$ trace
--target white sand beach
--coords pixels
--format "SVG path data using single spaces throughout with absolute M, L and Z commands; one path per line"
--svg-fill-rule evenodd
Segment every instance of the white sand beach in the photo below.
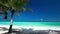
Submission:
M 56 26 L 13 26 L 13 29 L 16 29 L 14 28 L 19 29 L 24 28 L 28 29 L 31 28 L 35 30 L 50 30 L 48 29 L 55 30 L 60 30 L 60 27 Z M 4 27 L 8 29 L 9 29 L 9 25 L 0 25 L 0 27 Z
M 60 27 L 57 27 L 53 26 L 55 27 L 49 26 L 13 26 L 13 29 L 20 29 L 21 30 L 23 28 L 28 29 L 32 28 L 34 30 L 56 30 L 60 31 Z M 0 27 L 0 34 L 3 33 L 8 32 L 8 30 L 4 31 L 2 29 L 3 27 L 9 29 L 9 25 L 0 25 L 1 29 Z

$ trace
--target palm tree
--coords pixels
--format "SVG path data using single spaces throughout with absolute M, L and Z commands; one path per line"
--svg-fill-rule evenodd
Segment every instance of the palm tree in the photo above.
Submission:
M 26 5 L 28 4 L 29 0 L 0 0 L 0 7 L 2 10 L 2 11 L 1 15 L 3 12 L 4 16 L 5 21 L 6 20 L 8 16 L 8 10 L 13 10 L 11 12 L 11 16 L 10 27 L 8 33 L 9 34 L 11 34 L 12 30 L 13 18 L 14 13 L 15 14 L 19 14 L 19 13 L 22 9 L 23 11 L 30 10 L 29 8 L 25 8 Z

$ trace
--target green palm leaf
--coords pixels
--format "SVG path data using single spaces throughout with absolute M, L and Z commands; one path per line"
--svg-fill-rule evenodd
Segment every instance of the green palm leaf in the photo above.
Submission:
M 14 10 L 14 13 L 19 14 L 20 11 L 24 11 L 31 10 L 30 8 L 23 8 L 28 4 L 29 0 L 0 0 L 0 7 L 2 7 L 3 12 L 5 16 L 4 16 L 6 20 L 8 18 L 6 18 L 8 14 L 8 10 L 11 10 L 9 9 Z M 12 13 L 13 13 L 13 12 L 12 11 Z

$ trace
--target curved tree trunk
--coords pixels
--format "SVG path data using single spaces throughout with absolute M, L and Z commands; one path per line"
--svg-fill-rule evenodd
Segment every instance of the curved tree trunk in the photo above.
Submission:
M 12 32 L 13 20 L 14 10 L 13 11 L 12 9 L 11 14 L 12 12 L 11 17 L 10 25 L 8 33 L 9 34 L 13 33 Z
M 9 30 L 8 33 L 9 34 L 13 33 L 12 32 L 13 20 L 14 19 L 11 19 L 10 24 Z

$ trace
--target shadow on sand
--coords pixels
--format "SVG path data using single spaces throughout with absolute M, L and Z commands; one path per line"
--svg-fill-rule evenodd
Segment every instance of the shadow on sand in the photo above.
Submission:
M 54 30 L 33 30 L 32 28 L 28 29 L 23 28 L 21 29 L 12 29 L 12 34 L 60 34 L 60 31 Z M 8 29 L 4 27 L 0 27 L 0 29 L 4 31 L 8 30 Z M 9 32 L 4 32 L 6 33 L 1 33 L 3 34 L 7 34 Z

